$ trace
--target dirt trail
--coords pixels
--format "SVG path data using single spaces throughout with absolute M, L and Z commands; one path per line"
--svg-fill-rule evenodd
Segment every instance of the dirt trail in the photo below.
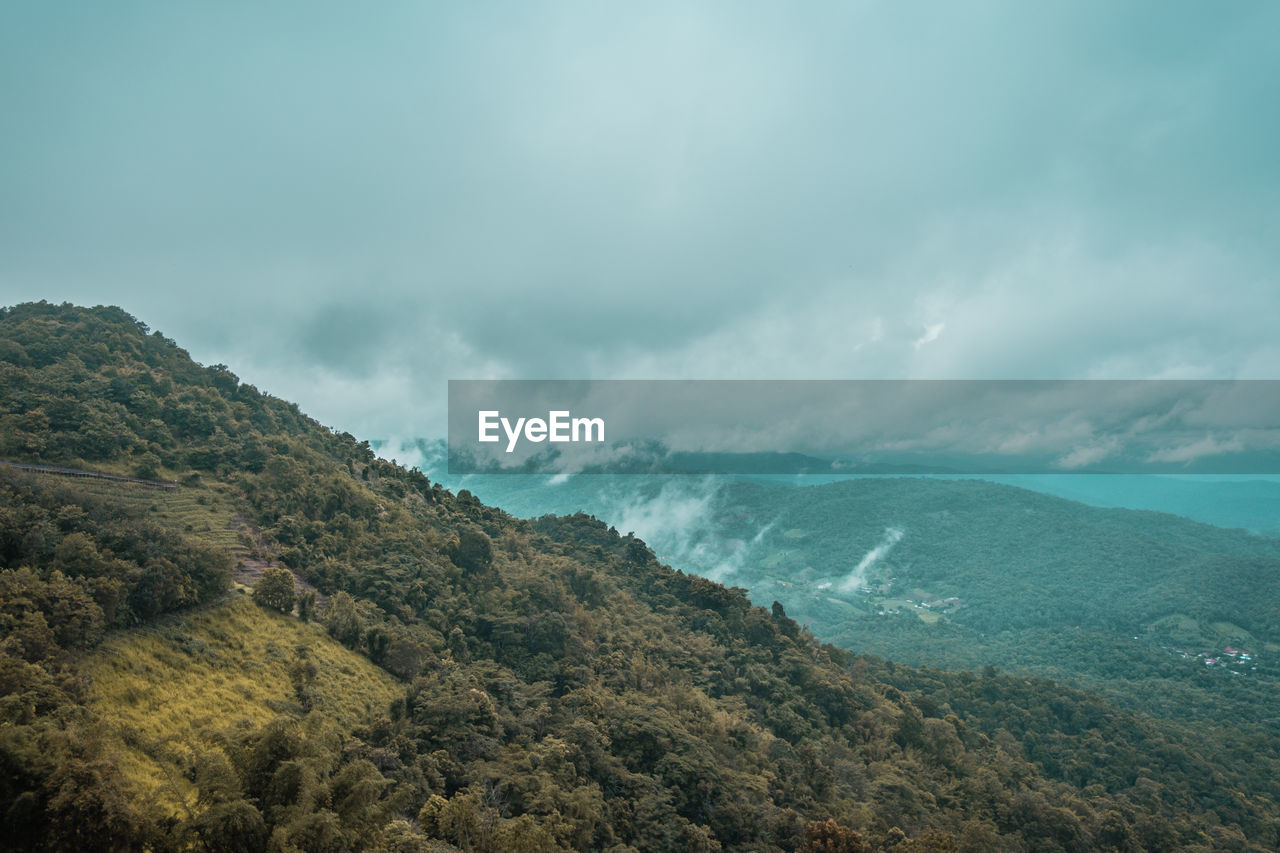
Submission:
M 248 551 L 236 554 L 236 563 L 233 573 L 233 584 L 251 588 L 256 585 L 267 568 L 272 567 L 286 568 L 293 575 L 298 594 L 309 592 L 314 593 L 317 614 L 327 606 L 328 596 L 318 590 L 295 571 L 279 564 L 274 557 L 275 549 L 268 545 L 262 531 L 250 522 L 248 518 L 242 514 L 236 514 L 235 525 L 242 542 L 248 546 Z
M 279 565 L 259 558 L 245 556 L 239 559 L 233 573 L 233 582 L 251 589 L 256 585 L 267 568 Z M 315 594 L 316 608 L 317 613 L 323 610 L 328 601 L 328 596 L 322 593 L 292 570 L 282 566 L 293 575 L 298 593 L 310 592 Z

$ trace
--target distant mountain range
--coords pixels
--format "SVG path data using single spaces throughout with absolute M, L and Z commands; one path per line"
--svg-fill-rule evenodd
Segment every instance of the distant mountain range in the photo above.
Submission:
M 832 460 L 798 454 L 674 454 L 669 463 L 686 474 L 795 485 L 818 485 L 865 476 L 895 476 L 912 475 L 976 479 L 1016 486 L 1097 506 L 1166 512 L 1221 527 L 1240 529 L 1280 537 L 1280 475 L 1256 474 L 1223 475 L 1197 474 L 1002 474 L 964 475 L 937 466 L 906 471 L 899 465 L 873 467 L 854 475 L 834 470 Z M 542 486 L 565 481 L 548 475 L 449 475 L 444 440 L 417 439 L 394 445 L 394 452 L 406 457 L 403 461 L 454 487 L 469 487 L 478 494 L 494 494 L 509 502 L 512 511 L 525 515 L 538 514 L 553 506 L 559 513 L 591 509 L 580 499 L 593 493 L 591 488 L 547 491 Z M 642 466 L 633 471 L 600 471 L 595 474 L 647 475 Z M 375 440 L 370 443 L 381 454 L 393 447 L 388 442 Z M 522 504 L 524 492 L 537 496 Z
M 994 666 L 1108 688 L 1116 698 L 1159 712 L 1162 706 L 1142 684 L 1174 685 L 1197 696 L 1194 706 L 1209 715 L 1230 704 L 1232 717 L 1272 725 L 1278 721 L 1266 695 L 1277 687 L 1280 664 L 1280 540 L 1244 531 L 1223 529 L 1165 513 L 1091 506 L 1011 485 L 953 478 L 855 478 L 802 487 L 780 478 L 580 477 L 556 482 L 519 476 L 468 478 L 469 489 L 522 515 L 584 511 L 644 538 L 664 560 L 747 590 L 759 605 L 776 600 L 824 641 L 918 665 L 970 668 Z M 1211 494 L 1275 495 L 1273 482 L 1192 482 L 1168 479 L 1087 477 L 1036 480 L 1043 489 L 1073 485 L 1098 499 L 1107 494 L 1137 502 L 1182 502 L 1211 513 L 1230 514 L 1233 504 L 1204 499 Z M 1234 644 L 1255 653 L 1242 669 L 1220 650 Z M 1258 509 L 1244 497 L 1233 506 L 1244 512 Z

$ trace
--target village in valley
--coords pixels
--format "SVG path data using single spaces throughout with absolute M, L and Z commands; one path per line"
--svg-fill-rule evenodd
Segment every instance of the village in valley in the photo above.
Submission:
M 1243 675 L 1246 671 L 1251 672 L 1258 669 L 1254 654 L 1249 651 L 1240 649 L 1230 645 L 1226 645 L 1219 651 L 1201 651 L 1197 652 L 1181 649 L 1167 649 L 1185 660 L 1202 662 L 1205 667 L 1221 667 L 1237 675 Z
M 1199 620 L 1187 614 L 1170 614 L 1145 626 L 1145 633 L 1164 653 L 1198 670 L 1228 673 L 1234 676 L 1277 676 L 1275 664 L 1280 658 L 1280 646 L 1256 636 L 1240 625 L 1224 621 Z

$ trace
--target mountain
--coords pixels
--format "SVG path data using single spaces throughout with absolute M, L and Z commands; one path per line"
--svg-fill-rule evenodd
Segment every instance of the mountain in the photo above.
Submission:
M 178 346 L 118 309 L 34 303 L 0 312 L 0 457 L 64 472 L 0 467 L 0 799 L 11 849 L 93 850 L 838 851 L 1274 849 L 1277 839 L 1276 741 L 1264 739 L 1232 754 L 1183 727 L 1041 679 L 914 669 L 819 643 L 778 605 L 755 608 L 743 592 L 661 564 L 643 542 L 582 514 L 524 521 L 375 456 L 367 443 L 326 428 L 219 367 L 199 367 Z
M 1238 528 L 1269 536 L 1280 536 L 1280 479 L 1272 475 L 1225 477 L 1201 476 L 1091 475 L 1026 475 L 990 479 L 1098 506 L 1150 510 L 1174 514 L 1219 527 Z
M 1155 713 L 1280 724 L 1268 700 L 1280 677 L 1280 539 L 1213 527 L 1168 514 L 1093 507 L 1023 489 L 969 479 L 861 478 L 797 487 L 794 480 L 584 477 L 553 483 L 530 477 L 472 477 L 465 481 L 489 499 L 529 515 L 588 508 L 622 529 L 640 530 L 661 557 L 746 588 L 760 604 L 776 599 L 822 640 L 906 662 L 963 669 L 991 666 L 1108 689 L 1114 697 Z M 1165 695 L 1171 686 L 1182 694 L 1178 703 Z
M 1013 486 L 1099 507 L 1148 510 L 1176 515 L 1206 524 L 1273 537 L 1280 535 L 1280 479 L 1273 475 L 1240 476 L 1131 474 L 1125 475 L 1089 474 L 954 475 L 924 471 L 905 472 L 898 470 L 892 476 L 910 475 L 942 480 L 976 480 Z M 394 445 L 394 451 L 406 457 L 406 463 L 437 476 L 449 486 L 466 487 L 490 500 L 500 501 L 515 514 L 530 518 L 547 512 L 610 511 L 618 504 L 617 498 L 647 492 L 653 484 L 697 482 L 690 477 L 629 476 L 614 489 L 611 476 L 460 475 L 448 473 L 443 441 L 419 439 Z M 716 475 L 718 485 L 739 481 L 795 486 L 811 486 L 870 479 L 867 475 L 813 474 Z M 387 442 L 372 441 L 375 451 L 393 447 Z

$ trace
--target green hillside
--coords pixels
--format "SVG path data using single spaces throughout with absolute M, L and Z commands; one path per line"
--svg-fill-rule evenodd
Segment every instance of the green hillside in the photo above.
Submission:
M 0 798 L 11 848 L 41 850 L 300 850 L 629 851 L 1268 850 L 1277 844 L 1275 741 L 1260 741 L 1252 753 L 1224 756 L 1189 732 L 1049 682 L 915 670 L 819 644 L 778 606 L 753 608 L 744 593 L 662 565 L 644 543 L 585 516 L 522 521 L 376 458 L 366 443 L 332 432 L 218 367 L 200 368 L 175 345 L 120 311 L 39 304 L 4 309 L 0 324 L 0 457 L 178 481 L 177 494 L 140 499 L 92 481 L 0 469 Z M 252 601 L 229 596 L 234 573 L 266 568 Z M 290 575 L 316 589 L 293 606 Z M 283 576 L 287 594 L 275 599 L 265 589 Z
M 1104 691 L 1115 700 L 1177 720 L 1191 716 L 1208 723 L 1258 724 L 1280 733 L 1271 697 L 1280 684 L 1280 540 L 1236 530 L 1225 530 L 1167 514 L 1093 507 L 1023 489 L 973 480 L 918 478 L 860 478 L 814 486 L 738 480 L 708 481 L 679 478 L 579 477 L 554 486 L 534 477 L 475 477 L 468 482 L 487 497 L 531 515 L 586 507 L 621 527 L 642 526 L 659 556 L 747 590 L 759 604 L 776 600 L 824 641 L 910 663 L 967 670 L 985 667 L 1049 677 Z

